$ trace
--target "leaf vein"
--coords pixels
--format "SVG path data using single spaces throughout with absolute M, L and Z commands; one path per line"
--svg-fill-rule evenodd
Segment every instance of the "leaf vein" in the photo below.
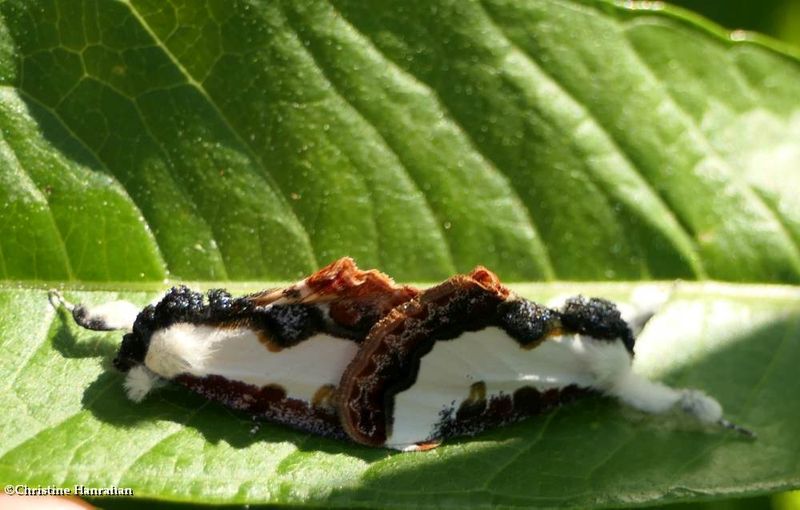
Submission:
M 160 48 L 186 80 L 188 84 L 197 90 L 215 112 L 224 125 L 240 144 L 250 157 L 260 168 L 267 181 L 272 188 L 278 191 L 276 195 L 280 200 L 283 207 L 291 216 L 293 222 L 300 226 L 300 230 L 306 243 L 304 247 L 316 268 L 318 263 L 311 239 L 307 229 L 303 226 L 286 195 L 253 147 L 243 137 L 220 108 L 215 100 L 208 92 L 203 85 L 194 78 L 183 65 L 181 61 L 173 54 L 164 41 L 160 40 L 150 26 L 130 1 L 123 2 L 140 25 L 147 33 L 157 47 Z
M 622 36 L 621 38 L 639 63 L 641 69 L 645 70 L 653 82 L 657 84 L 664 97 L 681 115 L 687 124 L 692 126 L 707 153 L 716 156 L 730 181 L 738 182 L 746 190 L 750 192 L 749 197 L 765 211 L 769 216 L 781 237 L 787 242 L 792 256 L 792 266 L 797 274 L 800 274 L 800 245 L 788 231 L 778 212 L 774 209 L 747 183 L 735 172 L 730 162 L 723 157 L 709 139 L 706 133 L 697 124 L 695 120 L 673 96 L 671 91 L 661 81 L 646 59 L 642 58 L 636 45 L 631 43 L 628 33 L 623 26 L 619 32 Z M 561 0 L 547 0 L 556 3 L 561 3 Z
M 329 77 L 327 71 L 311 49 L 301 44 L 307 54 L 313 61 L 315 65 L 331 88 L 334 94 L 344 102 L 370 129 L 380 141 L 381 145 L 387 148 L 398 163 L 398 167 L 404 174 L 416 193 L 422 200 L 425 209 L 435 220 L 436 228 L 444 246 L 448 266 L 450 271 L 455 271 L 456 267 L 452 250 L 441 220 L 440 216 L 432 206 L 427 196 L 406 166 L 401 156 L 383 135 L 375 124 L 348 98 L 346 93 L 340 90 L 336 82 Z M 292 32 L 295 38 L 299 39 L 297 31 L 293 26 L 290 17 L 284 14 L 283 18 L 286 22 L 287 26 Z M 373 205 L 374 212 L 374 199 L 370 190 L 370 201 Z M 340 152 L 349 160 L 349 156 L 337 146 Z M 373 221 L 377 234 L 378 228 L 373 213 Z M 365 177 L 361 176 L 362 182 Z
M 5 142 L 10 149 L 8 153 L 13 159 L 15 165 L 26 179 L 32 183 L 32 190 L 35 190 L 35 195 L 43 204 L 45 210 L 53 231 L 56 235 L 56 239 L 59 251 L 63 259 L 67 276 L 70 281 L 76 279 L 73 269 L 70 256 L 66 246 L 64 235 L 56 220 L 49 202 L 46 195 L 41 191 L 29 172 L 18 158 L 16 153 L 11 145 Z
M 129 203 L 132 208 L 142 217 L 144 217 L 139 207 L 125 188 L 95 151 L 85 143 L 83 139 L 78 136 L 64 120 L 58 112 L 42 102 L 34 96 L 23 89 L 0 84 L 0 87 L 4 87 L 16 91 L 27 100 L 37 105 L 49 113 L 70 136 L 74 140 L 85 150 L 91 155 L 94 161 L 103 171 L 105 175 L 114 180 L 115 184 L 115 188 Z M 154 255 L 158 258 L 157 262 L 165 272 L 168 272 L 167 265 L 158 243 L 154 239 L 153 245 Z M 151 231 L 148 227 L 148 235 L 152 235 Z
M 383 51 L 369 35 L 361 31 L 340 11 L 328 0 L 329 4 L 351 30 L 370 43 L 371 47 L 388 63 L 392 64 L 397 71 L 401 72 L 418 86 L 427 92 L 430 97 L 435 101 L 436 105 L 443 113 L 443 117 L 468 143 L 470 147 L 480 158 L 488 172 L 498 175 L 506 185 L 513 201 L 520 209 L 528 226 L 535 236 L 537 247 L 542 257 L 542 268 L 546 280 L 552 280 L 557 278 L 552 259 L 548 248 L 541 240 L 540 230 L 535 221 L 529 207 L 522 199 L 516 184 L 503 172 L 495 161 L 482 151 L 470 133 L 459 124 L 434 87 L 409 71 L 403 71 L 396 61 Z
M 588 121 L 602 132 L 614 152 L 624 161 L 626 168 L 630 169 L 639 179 L 641 183 L 662 208 L 683 239 L 691 248 L 694 256 L 692 262 L 692 269 L 699 278 L 707 277 L 702 261 L 698 254 L 696 243 L 689 228 L 675 213 L 669 206 L 665 198 L 647 177 L 640 167 L 634 162 L 630 154 L 624 150 L 618 139 L 614 135 L 598 117 L 593 110 L 583 103 L 568 89 L 567 85 L 560 80 L 543 66 L 539 60 L 531 53 L 519 46 L 505 28 L 496 21 L 489 11 L 483 4 L 486 0 L 478 0 L 480 6 L 486 18 L 492 25 L 501 34 L 512 50 L 525 58 L 529 64 L 546 77 L 556 86 L 558 91 L 580 109 Z M 598 189 L 608 198 L 612 198 L 606 185 L 599 185 Z M 640 209 L 632 208 L 640 216 Z
M 490 491 L 490 487 L 495 480 L 500 477 L 503 473 L 508 468 L 524 455 L 530 452 L 538 443 L 542 441 L 549 426 L 556 415 L 560 410 L 559 408 L 555 408 L 554 410 L 548 413 L 536 437 L 513 455 L 491 475 L 487 479 L 482 488 L 483 490 Z

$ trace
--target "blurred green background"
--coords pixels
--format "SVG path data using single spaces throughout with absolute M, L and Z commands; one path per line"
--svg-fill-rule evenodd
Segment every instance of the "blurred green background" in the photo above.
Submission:
M 713 20 L 728 29 L 743 29 L 767 34 L 786 43 L 790 44 L 800 51 L 800 0 L 672 0 L 665 2 L 686 8 Z
M 794 47 L 800 53 L 800 0 L 672 0 L 667 2 L 693 11 L 710 19 L 730 30 L 741 29 L 766 34 Z M 754 498 L 736 499 L 705 503 L 681 504 L 665 506 L 663 510 L 796 510 L 800 510 L 800 491 Z

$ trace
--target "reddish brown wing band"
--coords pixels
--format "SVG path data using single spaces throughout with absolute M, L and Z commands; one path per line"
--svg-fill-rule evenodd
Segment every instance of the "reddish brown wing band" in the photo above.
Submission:
M 419 291 L 412 287 L 404 285 L 396 285 L 393 280 L 383 273 L 374 269 L 366 271 L 358 269 L 352 258 L 344 257 L 330 264 L 298 283 L 282 289 L 269 290 L 250 295 L 245 298 L 256 307 L 293 304 L 308 305 L 327 305 L 330 319 L 336 325 L 342 328 L 343 334 L 362 340 L 376 323 L 395 307 L 417 296 Z
M 396 308 L 374 327 L 343 375 L 337 394 L 338 410 L 343 428 L 354 441 L 371 446 L 386 445 L 396 419 L 395 396 L 415 385 L 422 360 L 438 342 L 458 342 L 464 333 L 496 328 L 515 341 L 517 350 L 532 350 L 546 339 L 566 332 L 587 334 L 610 340 L 622 338 L 632 351 L 633 338 L 627 326 L 605 300 L 572 300 L 561 313 L 516 297 L 487 269 L 479 267 L 470 274 L 456 276 Z M 468 390 L 460 404 L 444 410 L 429 437 L 416 437 L 417 444 L 425 446 L 453 435 L 470 435 L 489 428 L 543 412 L 555 406 L 593 392 L 572 384 L 541 391 L 529 386 L 521 386 L 511 394 L 502 394 L 486 399 L 484 382 L 476 381 Z M 488 336 L 483 343 L 493 341 Z

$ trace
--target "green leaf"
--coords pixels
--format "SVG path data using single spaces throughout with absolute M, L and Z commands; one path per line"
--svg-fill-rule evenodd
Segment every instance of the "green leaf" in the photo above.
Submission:
M 717 430 L 705 431 L 676 419 L 642 415 L 603 398 L 590 398 L 552 413 L 472 438 L 452 441 L 425 454 L 392 453 L 295 432 L 279 425 L 263 424 L 254 432 L 252 420 L 170 385 L 137 405 L 124 398 L 121 375 L 110 369 L 110 362 L 121 336 L 77 329 L 65 312 L 53 312 L 42 289 L 0 290 L 0 373 L 4 374 L 0 405 L 9 412 L 0 417 L 0 481 L 31 485 L 132 487 L 138 497 L 199 503 L 302 504 L 326 507 L 430 508 L 559 506 L 564 507 L 615 506 L 756 493 L 800 486 L 800 437 L 795 433 L 800 404 L 797 398 L 796 367 L 800 354 L 800 290 L 788 287 L 705 284 L 681 284 L 667 308 L 655 318 L 637 344 L 636 369 L 674 385 L 700 388 L 720 399 L 730 419 L 754 429 L 760 437 L 754 442 Z M 579 292 L 625 299 L 638 285 L 549 285 L 517 286 L 522 294 L 540 299 Z M 155 295 L 141 292 L 69 292 L 68 299 L 97 303 L 122 297 L 144 304 Z
M 0 404 L 0 481 L 33 485 L 130 486 L 140 498 L 179 502 L 376 507 L 619 506 L 758 493 L 800 486 L 795 366 L 800 358 L 800 290 L 763 283 L 800 283 L 800 59 L 757 36 L 736 39 L 687 12 L 602 0 L 223 1 L 1 0 L 0 5 L 0 281 Z M 300 434 L 267 424 L 254 433 L 250 420 L 170 386 L 138 406 L 124 399 L 120 376 L 108 365 L 120 336 L 80 331 L 48 306 L 41 282 L 72 288 L 72 300 L 99 303 L 122 296 L 144 305 L 166 281 L 293 280 L 344 254 L 402 280 L 435 281 L 483 263 L 507 281 L 551 281 L 517 288 L 540 300 L 562 292 L 628 297 L 636 283 L 567 285 L 562 280 L 722 280 L 738 284 L 684 284 L 638 345 L 637 368 L 670 383 L 701 388 L 721 399 L 730 418 L 758 431 L 756 442 L 634 413 L 604 399 L 586 400 L 537 419 L 450 444 L 424 455 L 401 455 Z
M 136 281 L 171 277 L 203 280 L 296 278 L 339 256 L 351 255 L 364 267 L 380 267 L 400 280 L 436 280 L 483 263 L 508 280 L 710 278 L 729 281 L 800 282 L 800 173 L 800 61 L 757 41 L 735 41 L 687 14 L 616 6 L 602 0 L 452 0 L 365 3 L 358 0 L 172 3 L 156 0 L 66 2 L 6 0 L 0 4 L 0 109 L 3 207 L 0 228 L 0 278 L 16 280 Z

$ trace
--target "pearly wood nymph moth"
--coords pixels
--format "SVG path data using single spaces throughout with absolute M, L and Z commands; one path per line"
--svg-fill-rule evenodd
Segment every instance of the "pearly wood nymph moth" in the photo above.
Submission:
M 235 298 L 220 288 L 203 295 L 181 286 L 172 288 L 159 301 L 140 310 L 124 300 L 91 307 L 70 304 L 54 291 L 50 300 L 69 309 L 78 325 L 93 330 L 126 330 L 113 366 L 126 374 L 124 384 L 128 398 L 137 402 L 166 381 L 177 383 L 205 397 L 251 415 L 329 437 L 348 438 L 362 444 L 410 451 L 430 449 L 451 436 L 470 435 L 543 412 L 585 395 L 598 394 L 613 397 L 635 409 L 656 414 L 677 411 L 703 423 L 719 425 L 752 436 L 751 432 L 724 420 L 719 402 L 699 390 L 675 389 L 647 379 L 631 371 L 635 336 L 655 310 L 637 309 L 626 322 L 615 305 L 603 299 L 570 298 L 559 308 L 549 308 L 516 296 L 483 266 L 426 290 L 398 285 L 378 270 L 360 271 L 350 258 L 342 258 L 294 285 Z

